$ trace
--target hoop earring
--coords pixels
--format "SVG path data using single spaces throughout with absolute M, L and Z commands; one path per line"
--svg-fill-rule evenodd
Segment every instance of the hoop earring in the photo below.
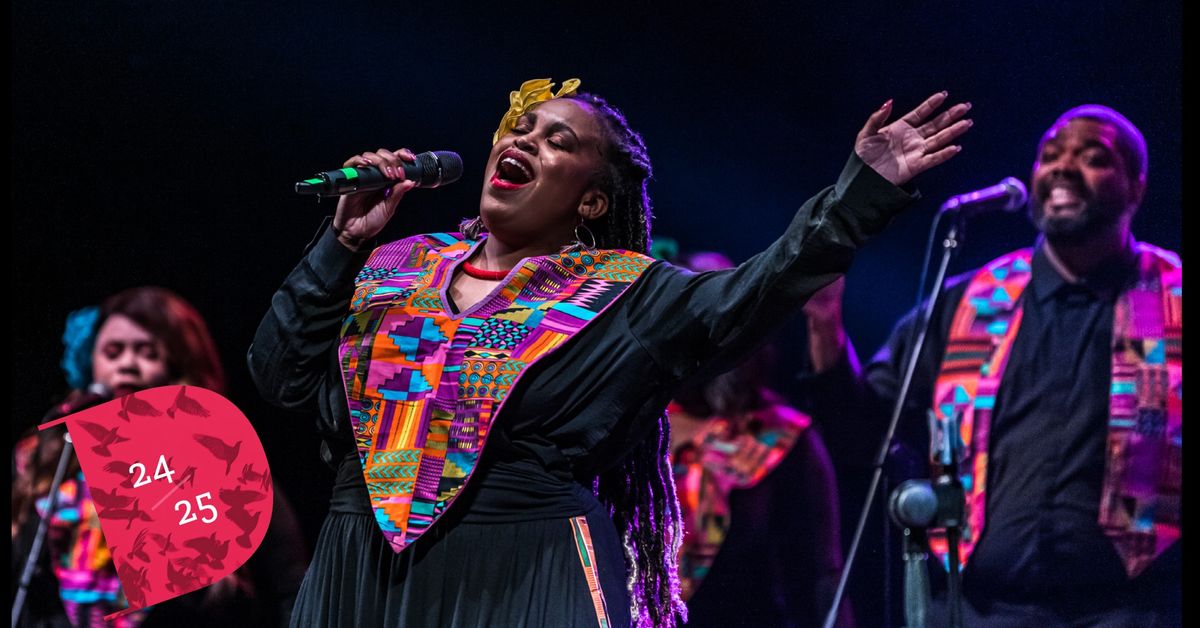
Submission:
M 460 223 L 459 228 L 461 233 L 469 240 L 478 240 L 484 230 L 484 226 L 480 216 L 468 219 L 463 219 Z
M 574 232 L 575 240 L 563 248 L 564 252 L 583 251 L 581 250 L 591 251 L 595 251 L 597 247 L 597 242 L 594 234 L 587 225 L 582 222 L 575 227 Z M 584 237 L 579 233 L 582 227 L 590 244 L 584 243 Z
M 583 223 L 576 226 L 574 232 L 576 241 L 583 245 L 586 250 L 595 250 L 597 247 L 597 242 L 593 233 L 587 225 Z M 590 244 L 584 244 L 579 231 L 581 227 L 586 233 Z

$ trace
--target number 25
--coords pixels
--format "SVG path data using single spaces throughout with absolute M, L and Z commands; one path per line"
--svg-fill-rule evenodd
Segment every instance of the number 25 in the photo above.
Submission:
M 202 503 L 202 500 L 212 500 L 211 492 L 200 493 L 195 497 L 196 501 L 197 509 L 202 511 L 206 510 L 211 511 L 211 518 L 206 517 L 199 520 L 206 524 L 211 523 L 217 519 L 217 511 L 215 507 L 210 504 Z M 179 523 L 181 526 L 197 520 L 198 515 L 192 512 L 191 503 L 187 500 L 181 500 L 175 504 L 174 508 L 177 513 L 182 505 L 185 510 L 184 514 Z

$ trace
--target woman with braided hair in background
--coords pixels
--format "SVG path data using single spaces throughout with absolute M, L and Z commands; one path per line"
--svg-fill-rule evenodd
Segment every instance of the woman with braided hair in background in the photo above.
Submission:
M 191 304 L 169 291 L 155 287 L 132 288 L 108 297 L 102 305 L 83 308 L 69 315 L 63 338 L 65 350 L 60 364 L 72 391 L 48 413 L 46 419 L 64 416 L 139 390 L 181 382 L 222 392 L 226 380 L 215 346 L 203 319 Z M 23 625 L 103 626 L 103 617 L 128 606 L 100 526 L 95 505 L 75 455 L 71 455 L 54 513 L 45 513 L 52 479 L 64 444 L 62 428 L 34 432 L 19 440 L 14 450 L 13 507 L 13 571 L 18 574 L 28 554 L 33 533 L 42 517 L 51 516 L 46 554 L 49 558 L 35 578 Z M 140 626 L 150 611 L 139 611 L 114 619 L 113 626 Z M 55 589 L 56 596 L 42 594 Z
M 76 457 L 72 452 L 53 513 L 47 513 L 49 492 L 64 444 L 62 427 L 33 432 L 20 439 L 14 449 L 12 499 L 13 582 L 29 556 L 33 536 L 41 518 L 50 515 L 49 533 L 19 626 L 182 628 L 191 626 L 236 625 L 246 622 L 263 625 L 286 625 L 301 575 L 300 534 L 293 510 L 280 489 L 275 489 L 270 526 L 261 546 L 249 563 L 208 587 L 108 621 L 102 618 L 129 606 L 101 528 L 96 503 Z M 143 286 L 124 290 L 106 298 L 101 305 L 78 309 L 69 316 L 63 338 L 65 349 L 61 365 L 71 392 L 47 414 L 43 422 L 153 387 L 184 383 L 223 393 L 226 379 L 219 355 L 205 320 L 191 303 L 166 288 Z
M 396 181 L 390 189 L 342 197 L 335 214 L 275 295 L 247 356 L 261 394 L 279 406 L 314 413 L 323 439 L 322 456 L 337 472 L 330 508 L 292 618 L 297 626 L 668 626 L 686 615 L 678 585 L 679 512 L 669 465 L 669 425 L 663 412 L 675 388 L 688 376 L 733 365 L 818 289 L 846 271 L 855 250 L 912 199 L 896 185 L 958 153 L 953 141 L 969 127 L 962 104 L 935 115 L 947 96 L 941 92 L 890 125 L 891 101 L 871 115 L 837 184 L 805 203 L 784 235 L 762 254 L 733 270 L 695 274 L 647 258 L 652 211 L 646 186 L 652 171 L 644 144 L 619 111 L 597 96 L 578 93 L 575 79 L 554 94 L 550 81 L 538 79 L 513 92 L 487 161 L 478 217 L 463 223 L 460 233 L 425 234 L 377 246 L 373 242 L 414 183 L 405 179 L 401 162 L 415 161 L 412 151 L 381 149 L 352 156 L 344 167 L 376 166 Z

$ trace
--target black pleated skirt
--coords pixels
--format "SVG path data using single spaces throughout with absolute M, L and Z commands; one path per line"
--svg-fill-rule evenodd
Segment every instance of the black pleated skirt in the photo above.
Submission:
M 620 628 L 630 625 L 629 599 L 625 586 L 624 556 L 619 538 L 608 514 L 597 504 L 578 517 L 502 523 L 439 522 L 399 555 L 387 545 L 371 514 L 331 511 L 323 524 L 311 564 L 299 591 L 291 626 L 358 628 L 383 627 L 535 627 L 594 626 Z

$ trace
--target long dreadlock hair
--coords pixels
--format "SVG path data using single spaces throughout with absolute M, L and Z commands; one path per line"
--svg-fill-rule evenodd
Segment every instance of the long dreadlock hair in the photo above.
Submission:
M 680 596 L 677 557 L 682 536 L 681 517 L 669 458 L 670 436 L 667 414 L 659 416 L 657 428 L 643 438 L 620 464 L 598 476 L 594 485 L 595 494 L 606 506 L 621 536 L 627 563 L 627 581 L 635 626 L 674 626 L 676 614 L 686 622 L 687 610 Z M 595 110 L 607 137 L 603 163 L 592 182 L 609 196 L 609 209 L 603 216 L 589 223 L 599 248 L 624 249 L 644 253 L 649 251 L 652 215 L 647 183 L 653 172 L 642 136 L 630 128 L 624 115 L 600 97 L 588 92 L 567 97 L 588 104 Z
M 646 186 L 653 172 L 642 136 L 630 128 L 623 114 L 600 97 L 589 93 L 580 93 L 567 98 L 587 103 L 596 111 L 607 140 L 604 152 L 604 161 L 593 177 L 592 184 L 604 191 L 609 196 L 609 209 L 603 216 L 588 223 L 595 236 L 598 248 L 625 249 L 647 254 L 649 250 L 652 209 Z

